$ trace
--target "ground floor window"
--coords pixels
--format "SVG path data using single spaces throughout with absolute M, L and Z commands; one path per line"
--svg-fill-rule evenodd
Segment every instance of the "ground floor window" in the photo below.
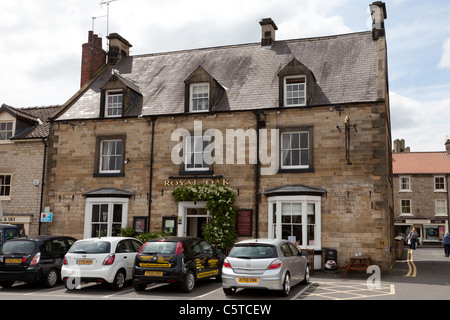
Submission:
M 84 238 L 106 236 L 118 236 L 120 233 L 120 229 L 126 227 L 128 214 L 128 206 L 129 198 L 88 198 L 86 203 L 84 237 Z
M 320 250 L 321 246 L 321 198 L 316 196 L 278 196 L 276 197 L 270 197 L 268 201 L 269 205 L 269 223 L 268 227 L 269 233 L 269 238 L 290 240 L 295 241 L 303 248 Z

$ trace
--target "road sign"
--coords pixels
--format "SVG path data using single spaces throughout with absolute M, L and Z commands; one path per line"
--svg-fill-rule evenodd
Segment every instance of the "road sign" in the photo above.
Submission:
M 41 213 L 41 222 L 52 222 L 53 214 L 54 213 Z

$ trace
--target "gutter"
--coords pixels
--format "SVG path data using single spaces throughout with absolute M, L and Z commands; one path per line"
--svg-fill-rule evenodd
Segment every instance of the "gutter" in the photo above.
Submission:
M 147 232 L 150 232 L 150 221 L 151 215 L 152 193 L 152 189 L 153 173 L 154 151 L 154 140 L 155 128 L 156 116 L 151 116 L 150 119 L 152 128 L 151 133 L 150 155 L 149 184 L 148 208 L 148 214 L 147 227 L 146 225 Z
M 38 235 L 41 235 L 41 226 L 40 213 L 43 212 L 43 203 L 44 193 L 45 181 L 46 161 L 48 145 L 47 142 L 47 138 L 42 138 L 42 140 L 41 140 L 44 145 L 44 149 L 43 166 L 42 171 L 41 186 L 40 205 L 40 210 L 38 219 L 39 223 L 38 230 Z

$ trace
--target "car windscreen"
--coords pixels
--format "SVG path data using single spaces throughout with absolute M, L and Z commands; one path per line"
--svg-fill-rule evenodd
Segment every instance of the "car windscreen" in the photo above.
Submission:
M 141 251 L 141 254 L 175 254 L 177 245 L 177 242 L 167 242 L 163 241 L 165 242 L 148 242 L 146 243 Z
M 80 241 L 73 244 L 69 251 L 69 253 L 82 253 L 93 254 L 110 253 L 111 246 L 109 241 L 96 241 L 95 242 L 89 241 Z
M 29 241 L 23 240 L 25 241 L 9 241 L 4 244 L 2 248 L 0 248 L 0 254 L 7 255 L 13 255 L 11 254 L 20 255 L 28 255 L 35 251 L 37 243 L 33 241 Z
M 277 258 L 277 251 L 275 246 L 268 244 L 238 244 L 233 247 L 228 256 L 231 257 L 249 259 L 258 259 Z

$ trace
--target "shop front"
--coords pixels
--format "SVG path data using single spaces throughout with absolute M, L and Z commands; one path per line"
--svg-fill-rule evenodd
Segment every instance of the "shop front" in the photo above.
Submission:
M 448 230 L 448 220 L 446 219 L 433 220 L 434 219 L 400 219 L 395 221 L 395 236 L 403 236 L 405 239 L 414 227 L 419 236 L 419 240 L 421 244 L 426 245 L 440 245 L 445 234 L 446 230 Z

